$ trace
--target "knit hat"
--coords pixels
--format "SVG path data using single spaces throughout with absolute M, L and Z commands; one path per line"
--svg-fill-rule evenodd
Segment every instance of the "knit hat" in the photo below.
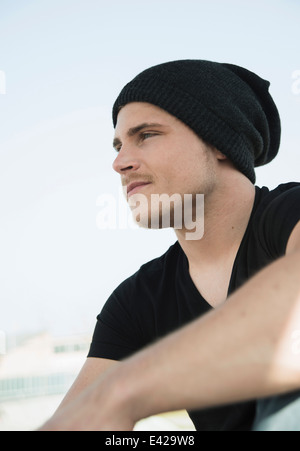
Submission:
M 249 70 L 235 65 L 201 60 L 179 60 L 158 65 L 143 71 L 124 87 L 115 102 L 113 108 L 113 123 L 115 128 L 120 108 L 131 102 L 146 102 L 158 106 L 179 119 L 187 125 L 205 142 L 212 145 L 229 158 L 239 170 L 255 184 L 255 176 L 254 167 L 269 163 L 277 154 L 280 142 L 281 127 L 279 114 L 275 104 L 268 90 L 270 83 Z

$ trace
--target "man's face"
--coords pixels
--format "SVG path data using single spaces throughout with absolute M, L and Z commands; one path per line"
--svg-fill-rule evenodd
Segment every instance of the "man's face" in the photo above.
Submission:
M 165 111 L 151 104 L 139 102 L 135 102 L 126 105 L 119 113 L 115 131 L 114 146 L 118 154 L 112 166 L 121 176 L 122 184 L 126 189 L 128 203 L 132 208 L 143 199 L 147 201 L 144 206 L 139 205 L 139 222 L 141 226 L 150 227 L 149 218 L 159 212 L 160 219 L 159 227 L 161 227 L 161 217 L 171 212 L 171 227 L 174 221 L 173 215 L 175 210 L 182 209 L 183 194 L 208 194 L 212 189 L 215 178 L 215 158 L 212 149 L 203 142 L 192 130 L 179 120 Z M 172 201 L 168 206 L 158 201 L 158 195 L 167 195 Z

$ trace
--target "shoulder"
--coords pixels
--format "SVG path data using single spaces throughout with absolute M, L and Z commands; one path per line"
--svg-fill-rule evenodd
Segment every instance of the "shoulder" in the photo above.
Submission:
M 265 187 L 260 188 L 256 187 L 256 204 L 255 212 L 253 216 L 253 222 L 261 239 L 268 248 L 271 254 L 276 257 L 284 254 L 286 249 L 287 242 L 293 229 L 300 219 L 300 183 L 296 182 L 292 182 L 282 184 L 272 190 Z
M 270 189 L 265 187 L 259 188 L 261 190 L 265 191 L 265 195 L 266 199 L 272 200 L 284 195 L 289 196 L 294 193 L 300 193 L 300 182 L 290 182 L 286 183 L 283 183 L 279 185 L 275 188 L 271 190 Z
M 159 332 L 157 324 L 159 317 L 157 313 L 158 307 L 163 303 L 166 292 L 166 288 L 169 284 L 170 278 L 165 274 L 171 274 L 170 266 L 177 260 L 176 256 L 180 254 L 179 244 L 175 243 L 163 255 L 148 262 L 141 266 L 137 272 L 125 280 L 115 289 L 107 300 L 97 318 L 97 323 L 93 339 L 93 351 L 90 356 L 100 356 L 106 358 L 112 358 L 118 360 L 144 346 L 158 336 Z M 174 281 L 174 273 L 172 279 Z
M 295 182 L 281 184 L 272 191 L 265 187 L 260 188 L 256 187 L 257 201 L 256 216 L 260 218 L 262 217 L 266 218 L 275 217 L 284 219 L 284 215 L 286 214 L 291 217 L 299 215 L 300 209 L 300 183 Z
M 139 290 L 145 291 L 149 285 L 152 291 L 155 290 L 155 286 L 157 286 L 157 282 L 162 280 L 168 278 L 170 274 L 174 274 L 173 270 L 176 265 L 181 254 L 183 252 L 178 242 L 175 242 L 164 254 L 144 264 L 131 276 L 125 280 L 118 286 L 114 292 L 115 294 L 126 293 L 127 295 L 134 290 L 134 291 Z
M 274 201 L 281 202 L 282 200 L 291 196 L 300 196 L 300 183 L 296 182 L 288 182 L 290 183 L 285 183 L 278 185 L 275 189 L 270 189 L 266 186 L 260 187 L 256 186 L 256 196 L 258 199 L 258 203 L 260 207 L 264 207 L 270 204 Z
M 167 267 L 172 266 L 179 256 L 183 252 L 177 240 L 173 245 L 171 245 L 167 251 L 163 254 L 157 258 L 150 261 L 141 266 L 139 273 L 151 274 L 159 271 L 159 272 Z

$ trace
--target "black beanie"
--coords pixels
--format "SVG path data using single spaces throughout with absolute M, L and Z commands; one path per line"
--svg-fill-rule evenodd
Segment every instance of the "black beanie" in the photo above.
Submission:
M 120 108 L 131 102 L 146 102 L 158 106 L 179 119 L 191 128 L 205 142 L 212 145 L 229 158 L 239 170 L 255 184 L 255 176 L 254 167 L 269 163 L 277 154 L 280 142 L 281 127 L 279 114 L 275 104 L 268 90 L 270 83 L 249 70 L 235 65 L 201 60 L 179 60 L 158 65 L 143 71 L 124 87 L 113 106 L 113 123 L 115 128 Z

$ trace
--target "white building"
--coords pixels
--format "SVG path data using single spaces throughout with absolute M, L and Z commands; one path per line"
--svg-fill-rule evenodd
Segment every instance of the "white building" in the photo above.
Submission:
M 0 356 L 0 431 L 29 431 L 37 429 L 53 414 L 78 374 L 85 361 L 91 340 L 90 336 L 73 336 L 61 338 L 55 338 L 46 333 L 23 340 L 18 346 L 13 347 L 4 355 Z M 135 430 L 153 431 L 162 430 L 168 431 L 185 430 L 194 430 L 192 423 L 185 412 L 176 412 L 151 417 L 141 421 L 135 426 Z
M 39 426 L 55 411 L 64 395 L 74 381 L 86 358 L 88 352 L 91 336 L 73 336 L 61 338 L 55 338 L 45 333 L 27 339 L 17 346 L 12 347 L 6 354 L 0 356 L 0 430 L 30 430 Z

